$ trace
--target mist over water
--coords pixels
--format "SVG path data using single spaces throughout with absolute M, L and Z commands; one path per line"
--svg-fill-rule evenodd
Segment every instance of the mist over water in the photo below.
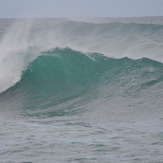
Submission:
M 163 160 L 162 156 L 163 128 L 162 122 L 163 118 L 163 52 L 163 26 L 153 18 L 154 23 L 150 24 L 145 19 L 135 22 L 131 22 L 131 20 L 106 20 L 94 19 L 90 20 L 58 19 L 44 19 L 28 20 L 24 19 L 14 20 L 0 20 L 0 128 L 0 158 L 1 162 L 75 162 L 160 162 Z
M 18 20 L 6 29 L 3 29 L 3 21 L 9 24 L 11 20 L 2 21 L 2 30 L 0 46 L 1 56 L 0 62 L 2 67 L 1 70 L 1 85 L 0 90 L 1 92 L 13 85 L 20 80 L 23 70 L 28 67 L 28 64 L 33 60 L 42 54 L 41 52 L 52 50 L 56 48 L 69 48 L 86 53 L 99 53 L 103 54 L 108 57 L 118 58 L 127 57 L 134 59 L 137 59 L 145 57 L 156 60 L 161 62 L 163 61 L 163 57 L 162 53 L 163 49 L 162 44 L 162 40 L 163 26 L 158 24 L 136 24 L 131 22 L 127 24 L 117 22 L 109 23 L 94 23 L 80 22 L 63 19 L 57 19 L 53 20 L 49 19 L 37 20 L 31 20 L 21 19 Z

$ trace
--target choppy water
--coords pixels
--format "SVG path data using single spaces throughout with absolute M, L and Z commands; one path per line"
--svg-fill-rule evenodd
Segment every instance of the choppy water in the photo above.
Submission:
M 115 162 L 162 162 L 163 158 L 163 85 L 163 25 L 156 24 L 124 23 L 120 22 L 112 23 L 94 23 L 71 21 L 67 19 L 45 19 L 41 20 L 1 20 L 0 23 L 0 131 L 0 162 L 5 163 L 29 162 L 50 163 L 71 162 L 75 163 L 100 162 L 104 163 Z

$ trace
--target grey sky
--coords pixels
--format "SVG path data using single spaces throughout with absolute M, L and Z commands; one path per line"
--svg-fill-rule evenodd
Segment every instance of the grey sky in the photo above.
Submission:
M 143 16 L 163 16 L 163 0 L 0 0 L 0 16 L 1 18 L 20 17 L 28 17 L 32 16 L 37 17 L 129 17 L 138 16 L 136 17 Z

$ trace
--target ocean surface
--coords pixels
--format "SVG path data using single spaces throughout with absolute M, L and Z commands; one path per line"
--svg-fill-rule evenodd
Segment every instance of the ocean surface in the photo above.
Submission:
M 163 18 L 152 17 L 154 18 L 132 19 L 92 19 L 71 19 L 67 18 L 59 19 L 0 19 L 0 163 L 140 163 L 159 163 L 163 162 Z

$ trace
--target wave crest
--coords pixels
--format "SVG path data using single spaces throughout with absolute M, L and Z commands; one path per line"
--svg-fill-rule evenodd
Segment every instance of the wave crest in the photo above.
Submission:
M 162 39 L 163 25 L 140 24 L 130 23 L 126 24 L 120 23 L 102 23 L 97 24 L 85 22 L 79 22 L 71 21 L 63 19 L 64 20 L 54 20 L 47 21 L 40 20 L 34 21 L 20 20 L 7 29 L 1 29 L 5 31 L 0 37 L 0 92 L 5 91 L 16 83 L 21 79 L 22 73 L 27 68 L 29 63 L 30 63 L 38 57 L 42 55 L 46 55 L 46 53 L 41 53 L 44 51 L 49 51 L 49 49 L 54 49 L 58 47 L 63 49 L 67 47 L 71 49 L 85 53 L 99 53 L 103 54 L 108 57 L 119 58 L 128 57 L 134 59 L 139 59 L 145 57 L 163 62 L 163 57 L 162 53 L 163 49 L 162 44 L 163 37 Z
M 75 104 L 81 104 L 96 100 L 100 97 L 101 98 L 114 98 L 120 96 L 124 97 L 126 96 L 135 98 L 140 96 L 141 97 L 145 91 L 151 88 L 158 89 L 159 85 L 163 84 L 163 64 L 146 58 L 137 60 L 133 60 L 128 58 L 117 59 L 109 58 L 97 53 L 86 55 L 82 53 L 68 49 L 58 49 L 58 48 L 51 51 L 44 52 L 44 55 L 40 56 L 28 65 L 28 68 L 24 72 L 20 81 L 16 85 L 5 92 L 1 96 L 1 100 L 7 98 L 7 100 L 12 99 L 13 102 L 16 96 L 16 101 L 20 100 L 18 107 L 35 110 L 34 115 L 36 116 L 36 110 L 48 108 L 56 108 L 61 104 L 63 106 L 68 104 L 72 109 Z M 47 110 L 47 115 L 51 116 L 54 114 Z M 53 110 L 55 115 L 61 114 L 61 112 L 56 113 L 57 109 Z M 38 111 L 37 113 L 44 115 L 43 111 Z M 63 115 L 68 114 L 63 108 Z

